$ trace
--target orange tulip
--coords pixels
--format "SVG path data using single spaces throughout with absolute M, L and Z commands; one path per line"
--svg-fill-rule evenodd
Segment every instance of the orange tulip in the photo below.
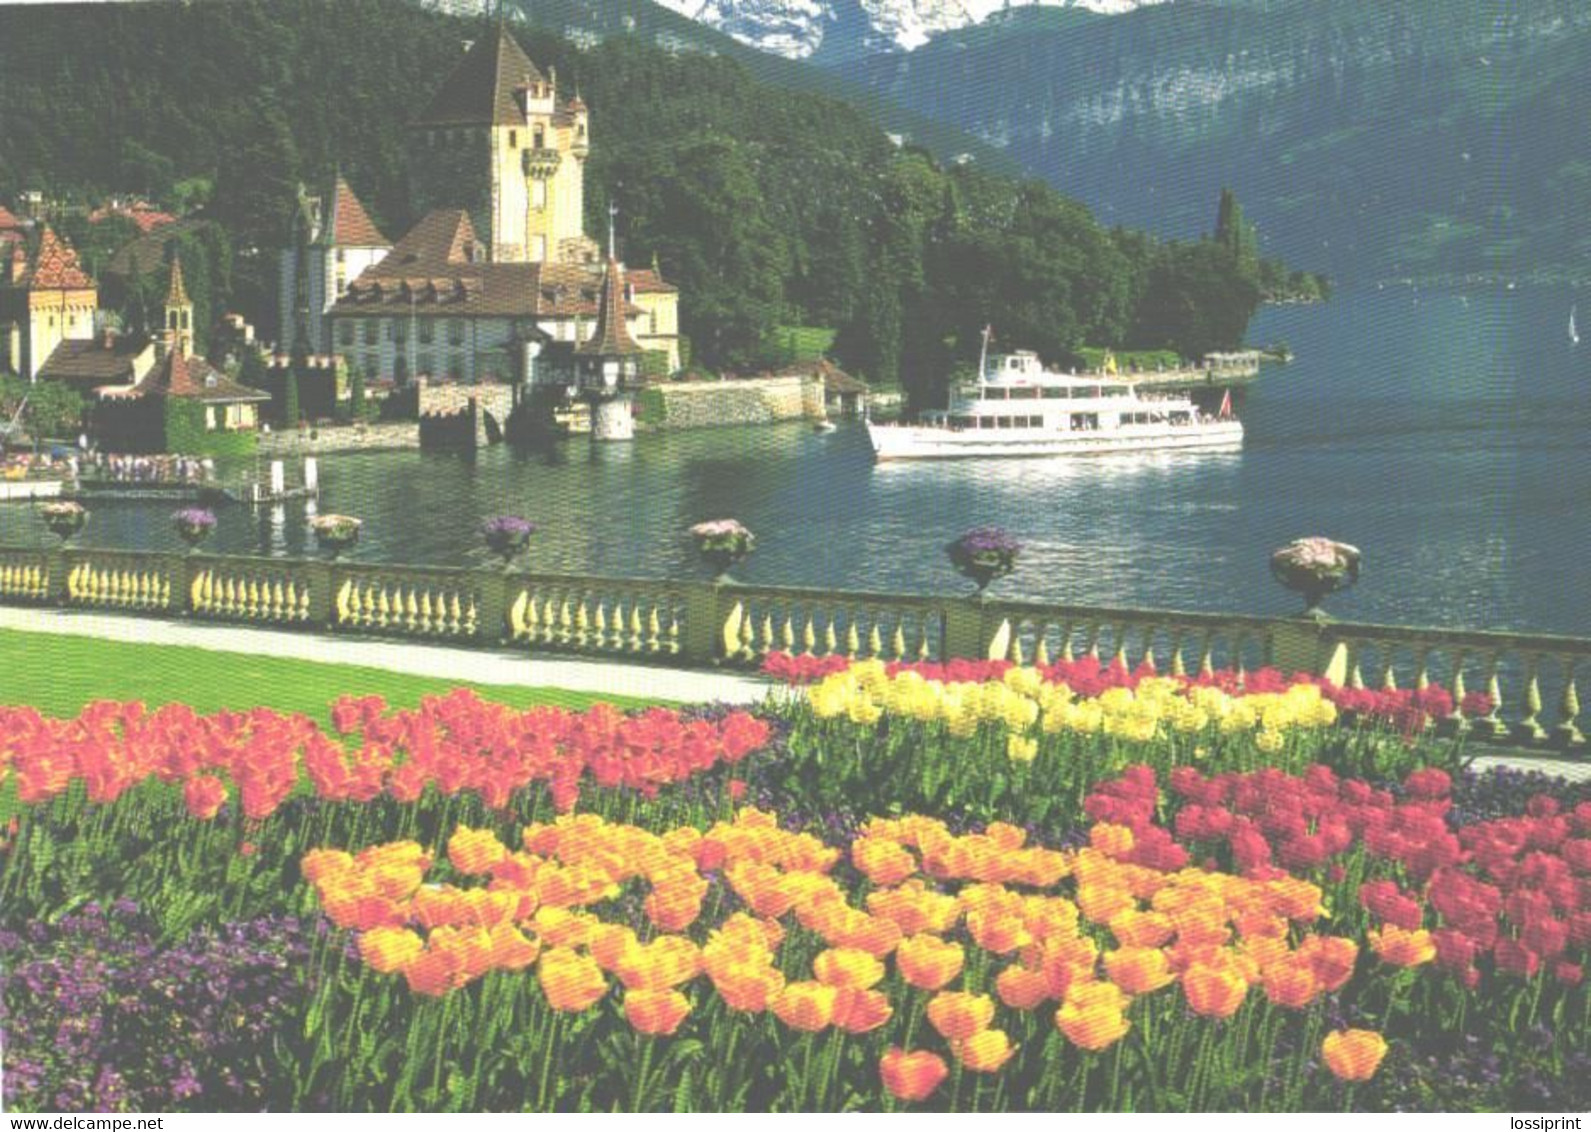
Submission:
M 490 871 L 492 867 L 507 856 L 507 849 L 490 830 L 477 830 L 460 826 L 449 839 L 447 848 L 450 862 L 458 872 L 468 875 L 481 875 Z
M 1156 912 L 1125 911 L 1112 918 L 1108 924 L 1120 946 L 1156 948 L 1163 946 L 1171 939 L 1175 931 L 1173 923 L 1166 915 Z
M 784 976 L 775 969 L 744 964 L 732 964 L 722 969 L 712 972 L 711 976 L 718 994 L 731 1009 L 754 1013 L 767 1009 L 769 1002 L 783 990 L 785 983 Z
M 1313 969 L 1307 961 L 1294 957 L 1273 965 L 1265 972 L 1263 985 L 1268 999 L 1276 1005 L 1290 1009 L 1304 1009 L 1320 994 L 1321 984 Z
M 394 973 L 402 969 L 419 956 L 424 949 L 424 943 L 416 933 L 407 929 L 391 927 L 377 927 L 361 934 L 358 941 L 359 951 L 364 962 L 374 970 L 384 974 Z
M 1129 994 L 1137 995 L 1152 992 L 1169 984 L 1175 978 L 1164 952 L 1156 948 L 1126 947 L 1105 954 L 1104 958 L 1106 970 L 1111 981 Z
M 1387 1043 L 1381 1035 L 1373 1031 L 1350 1029 L 1329 1033 L 1323 1041 L 1322 1050 L 1323 1059 L 1331 1072 L 1341 1080 L 1353 1082 L 1365 1081 L 1373 1076 L 1387 1051 Z
M 510 923 L 500 923 L 489 929 L 489 945 L 491 966 L 497 969 L 513 971 L 522 970 L 536 961 L 540 953 L 540 942 L 532 937 L 528 938 Z
M 427 950 L 416 956 L 402 969 L 412 993 L 441 997 L 464 982 L 461 958 L 455 952 Z
M 637 1032 L 650 1035 L 672 1035 L 691 1010 L 691 1002 L 679 991 L 636 989 L 627 991 L 624 998 L 626 1018 Z
M 1042 972 L 1029 969 L 1018 965 L 1005 968 L 996 979 L 996 990 L 1002 1002 L 1014 1010 L 1032 1010 L 1049 996 L 1048 980 Z
M 583 1012 L 603 997 L 609 988 L 601 969 L 594 960 L 571 949 L 559 947 L 551 949 L 542 955 L 538 969 L 540 985 L 550 1005 L 556 1010 L 573 1013 Z
M 660 990 L 675 987 L 695 977 L 701 971 L 701 954 L 694 942 L 682 936 L 661 936 L 645 945 L 636 945 L 623 949 L 614 967 L 615 973 L 627 988 Z
M 1182 976 L 1182 987 L 1189 1006 L 1195 1013 L 1208 1017 L 1228 1018 L 1232 1016 L 1242 1004 L 1247 994 L 1248 984 L 1237 971 L 1229 967 L 1216 967 L 1201 963 L 1189 968 Z
M 962 1041 L 987 1028 L 994 1015 L 994 1003 L 988 996 L 956 991 L 945 991 L 937 994 L 928 1004 L 926 1012 L 930 1022 L 939 1033 L 949 1041 Z
M 1309 963 L 1325 992 L 1329 993 L 1340 989 L 1351 977 L 1355 969 L 1359 953 L 1359 946 L 1353 941 L 1342 937 L 1328 936 L 1308 936 L 1298 945 L 1297 954 Z
M 833 1022 L 835 1026 L 853 1034 L 867 1033 L 880 1027 L 891 1018 L 893 1011 L 886 996 L 879 991 L 864 989 L 839 989 L 836 999 Z
M 1013 1056 L 1015 1049 L 1005 1031 L 986 1029 L 953 1046 L 957 1059 L 968 1069 L 977 1072 L 993 1072 L 998 1070 Z
M 883 1056 L 880 1063 L 881 1079 L 890 1093 L 901 1100 L 920 1101 L 931 1095 L 947 1077 L 949 1071 L 944 1061 L 936 1054 L 923 1050 L 908 1052 L 892 1046 Z
M 863 836 L 852 843 L 852 859 L 857 868 L 877 887 L 889 887 L 899 884 L 914 874 L 917 867 L 915 858 L 897 843 L 877 838 Z
M 960 944 L 948 942 L 931 935 L 915 935 L 901 942 L 895 953 L 897 966 L 906 983 L 924 990 L 940 990 L 960 974 L 964 962 L 964 951 Z
M 803 1031 L 814 1032 L 824 1029 L 833 1021 L 838 994 L 835 988 L 812 980 L 788 984 L 769 1004 L 777 1017 L 787 1025 Z
M 1106 856 L 1120 860 L 1130 854 L 1135 843 L 1131 828 L 1124 826 L 1100 822 L 1090 828 L 1090 846 Z
M 865 989 L 873 986 L 883 979 L 885 972 L 883 964 L 866 951 L 854 948 L 835 948 L 818 953 L 813 962 L 814 974 L 819 982 L 841 989 Z
M 1007 955 L 1032 943 L 1032 937 L 1023 920 L 1016 916 L 983 911 L 973 911 L 967 917 L 968 930 L 974 941 L 981 948 L 997 955 Z
M 1436 948 L 1430 932 L 1423 928 L 1409 931 L 1387 923 L 1381 930 L 1369 933 L 1371 948 L 1384 962 L 1401 967 L 1413 967 L 1432 961 L 1436 955 Z
M 1097 1052 L 1109 1047 L 1127 1033 L 1131 1025 L 1121 1010 L 1102 1005 L 1079 1005 L 1069 1001 L 1056 1013 L 1056 1025 L 1073 1044 L 1083 1049 Z

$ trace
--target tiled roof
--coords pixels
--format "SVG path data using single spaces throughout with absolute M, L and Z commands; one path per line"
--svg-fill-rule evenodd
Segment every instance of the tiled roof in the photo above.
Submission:
M 515 97 L 515 91 L 526 84 L 546 81 L 505 27 L 498 26 L 491 35 L 477 41 L 440 86 L 427 107 L 413 122 L 417 126 L 522 124 L 523 118 Z
M 0 231 L 13 230 L 20 230 L 23 226 L 21 221 L 12 213 L 0 204 Z
M 129 206 L 110 206 L 97 209 L 90 213 L 89 218 L 90 223 L 96 224 L 113 217 L 119 216 L 130 220 L 142 233 L 147 234 L 158 228 L 177 222 L 178 218 L 174 215 L 154 208 L 145 203 L 140 202 Z
M 148 345 L 147 339 L 121 335 L 107 341 L 101 337 L 85 340 L 66 340 L 57 345 L 38 372 L 38 379 L 60 381 L 76 386 L 94 386 L 108 384 L 130 384 L 134 378 L 134 361 Z
M 200 229 L 207 222 L 200 220 L 179 220 L 174 224 L 165 226 L 129 242 L 116 251 L 102 269 L 103 274 L 129 278 L 135 275 L 146 275 L 163 267 L 167 259 L 166 249 L 169 243 L 184 233 Z
M 43 230 L 38 250 L 30 267 L 22 281 L 24 287 L 35 290 L 65 290 L 94 289 L 95 283 L 81 270 L 75 249 L 59 238 L 47 224 Z
M 333 190 L 331 228 L 332 244 L 357 247 L 390 247 L 390 242 L 378 229 L 344 178 L 338 176 Z
M 123 399 L 154 395 L 219 403 L 252 401 L 261 402 L 271 399 L 269 394 L 237 383 L 215 370 L 201 357 L 185 357 L 180 350 L 170 350 L 162 361 L 156 364 L 136 387 L 129 391 L 102 391 L 103 395 L 116 399 Z
M 421 270 L 414 265 L 470 264 L 471 250 L 478 242 L 468 215 L 464 210 L 438 209 L 429 213 L 406 234 L 374 270 L 392 274 L 417 273 Z
M 617 261 L 610 258 L 604 275 L 596 327 L 591 338 L 577 347 L 576 354 L 595 357 L 615 357 L 637 355 L 644 352 L 629 336 L 626 313 L 630 308 L 625 299 L 624 275 Z

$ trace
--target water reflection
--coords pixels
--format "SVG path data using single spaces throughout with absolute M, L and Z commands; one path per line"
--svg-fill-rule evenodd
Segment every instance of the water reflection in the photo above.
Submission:
M 353 560 L 462 565 L 485 562 L 478 526 L 490 514 L 523 514 L 540 526 L 521 562 L 526 568 L 636 576 L 702 576 L 684 529 L 706 518 L 737 517 L 759 534 L 759 549 L 736 576 L 764 583 L 936 592 L 962 591 L 940 548 L 968 526 L 1001 524 L 1029 547 L 1020 570 L 994 591 L 1012 597 L 1259 613 L 1292 613 L 1296 599 L 1273 584 L 1265 566 L 1270 549 L 1300 535 L 1320 533 L 1358 544 L 1367 556 L 1361 587 L 1329 601 L 1342 618 L 1591 633 L 1591 400 L 1591 351 L 1571 352 L 1562 330 L 1568 295 L 1541 291 L 1427 297 L 1417 312 L 1404 292 L 1344 296 L 1325 307 L 1266 310 L 1250 336 L 1256 343 L 1285 339 L 1299 356 L 1293 365 L 1268 369 L 1243 402 L 1247 441 L 1240 452 L 1123 454 L 1086 458 L 874 465 L 864 430 L 854 423 L 822 436 L 803 425 L 643 436 L 625 444 L 594 446 L 584 437 L 474 456 L 405 452 L 326 457 L 320 462 L 321 510 L 350 513 L 366 520 Z M 208 549 L 233 553 L 314 553 L 307 526 L 315 505 L 294 501 L 275 511 L 225 507 Z M 166 504 L 102 503 L 79 542 L 178 550 Z M 28 508 L 0 507 L 0 541 L 44 546 L 50 540 Z

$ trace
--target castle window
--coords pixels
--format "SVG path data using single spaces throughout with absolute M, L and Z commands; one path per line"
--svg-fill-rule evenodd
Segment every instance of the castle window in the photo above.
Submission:
M 429 344 L 433 342 L 434 338 L 434 326 L 432 320 L 428 319 L 423 319 L 418 321 L 418 341 L 422 344 Z
M 400 355 L 395 359 L 393 371 L 395 383 L 399 385 L 407 384 L 409 375 L 407 359 Z
M 340 248 L 336 252 L 336 263 L 341 264 L 345 263 L 346 254 L 344 249 Z
M 401 345 L 407 341 L 407 327 L 404 320 L 395 318 L 389 321 L 389 334 L 392 342 Z
M 517 130 L 510 130 L 508 144 L 511 149 L 517 149 Z
M 450 345 L 458 346 L 463 344 L 465 336 L 465 325 L 462 319 L 449 319 L 447 325 L 447 340 Z
M 363 340 L 366 345 L 374 345 L 378 342 L 379 336 L 379 324 L 377 320 L 373 319 L 363 320 Z
M 340 344 L 344 346 L 349 346 L 353 345 L 355 336 L 353 325 L 348 322 L 338 322 L 338 339 Z
M 534 148 L 541 149 L 545 147 L 545 134 L 542 127 L 537 127 L 534 132 Z

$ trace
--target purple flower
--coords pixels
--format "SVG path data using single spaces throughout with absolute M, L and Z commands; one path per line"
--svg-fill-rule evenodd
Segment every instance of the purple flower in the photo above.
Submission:
M 217 523 L 216 517 L 212 511 L 202 508 L 185 508 L 172 513 L 172 522 L 180 528 L 213 530 Z
M 528 520 L 518 516 L 501 515 L 489 519 L 483 524 L 482 531 L 483 535 L 489 542 L 496 539 L 524 540 L 536 531 L 536 525 Z

